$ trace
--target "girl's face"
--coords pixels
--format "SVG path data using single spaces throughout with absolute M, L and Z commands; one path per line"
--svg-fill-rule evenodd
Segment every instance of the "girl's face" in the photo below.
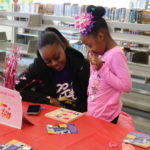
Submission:
M 66 64 L 66 60 L 65 49 L 62 45 L 58 44 L 54 44 L 52 45 L 47 45 L 43 47 L 39 50 L 39 52 L 42 58 L 47 66 L 56 70 L 59 71 L 63 70 Z
M 91 36 L 93 35 L 85 36 L 81 35 L 81 40 L 85 45 L 89 47 L 91 52 L 98 55 L 102 55 L 104 53 L 105 49 L 105 43 L 104 38 L 102 33 L 100 33 L 96 36 Z

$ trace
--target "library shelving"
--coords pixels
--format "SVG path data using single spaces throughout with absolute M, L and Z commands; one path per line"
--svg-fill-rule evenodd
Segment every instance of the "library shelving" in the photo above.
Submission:
M 150 38 L 149 34 L 150 30 L 150 24 L 125 23 L 112 21 L 107 23 L 109 24 L 109 25 L 112 29 L 112 37 L 123 46 L 128 59 L 128 62 L 129 70 L 131 74 L 133 86 L 132 92 L 123 94 L 122 99 L 124 107 L 124 111 L 126 111 L 130 113 L 134 116 L 134 119 L 136 124 L 137 130 L 140 130 L 142 127 L 142 131 L 145 132 L 149 133 L 150 128 L 148 124 L 150 123 L 149 118 L 150 120 L 149 112 L 150 114 L 150 61 Z M 141 119 L 146 118 L 143 120 Z
M 50 26 L 55 27 L 64 32 L 69 33 L 73 35 L 72 38 L 76 33 L 76 40 L 78 40 L 77 30 L 73 27 L 74 22 L 74 18 L 72 17 L 65 17 L 49 15 L 35 14 L 24 13 L 12 12 L 6 12 L 0 11 L 0 16 L 6 16 L 1 18 L 0 19 L 0 25 L 4 25 L 11 26 L 21 29 L 14 33 L 15 35 L 13 36 L 19 35 L 37 38 L 38 36 L 35 31 L 41 31 Z M 150 43 L 150 39 L 149 36 L 136 33 L 135 32 L 131 34 L 123 31 L 125 29 L 137 31 L 145 31 L 150 32 L 150 25 L 148 24 L 127 23 L 112 21 L 108 21 L 108 25 L 111 27 L 113 32 L 111 34 L 113 38 L 117 41 L 134 43 L 148 45 L 147 50 L 149 52 Z M 138 49 L 138 51 L 143 51 L 144 48 L 133 47 L 135 48 L 133 49 Z M 129 63 L 129 66 L 135 66 L 135 68 L 140 67 L 135 64 Z M 116 27 L 117 29 L 120 28 L 120 32 L 115 32 Z M 146 68 L 145 71 L 147 71 L 148 70 L 146 66 L 140 68 Z M 11 15 L 12 19 L 8 19 L 8 15 L 10 17 Z M 131 73 L 134 72 L 133 70 Z
M 0 18 L 0 25 L 4 25 L 11 26 L 15 27 L 15 30 L 17 30 L 14 34 L 14 39 L 16 39 L 15 35 L 19 35 L 25 37 L 27 36 L 31 38 L 37 38 L 38 36 L 37 32 L 44 30 L 46 27 L 50 26 L 55 27 L 64 32 L 68 33 L 74 37 L 75 37 L 75 33 L 77 35 L 75 40 L 78 40 L 78 31 L 73 27 L 74 21 L 75 21 L 73 17 L 58 16 L 39 14 L 20 13 L 16 12 L 8 12 L 0 11 L 0 16 L 4 16 Z M 112 21 L 108 21 L 108 24 L 111 28 L 113 32 L 111 34 L 113 38 L 117 41 L 134 43 L 148 45 L 147 50 L 149 54 L 150 50 L 149 51 L 150 44 L 150 37 L 145 35 L 143 35 L 136 33 L 135 32 L 131 34 L 122 30 L 126 29 L 136 31 L 146 31 L 150 32 L 150 25 L 148 24 L 127 23 Z M 147 71 L 149 67 L 149 65 L 141 66 L 141 64 L 138 64 L 130 62 L 129 64 L 129 68 L 131 68 L 131 74 L 136 75 L 136 74 L 141 75 L 143 76 L 148 75 L 145 77 L 150 77 L 148 72 Z M 143 51 L 144 48 L 139 48 L 135 47 L 132 49 L 138 49 L 138 51 Z M 115 32 L 115 28 L 120 28 L 120 32 Z M 141 72 L 140 68 L 144 68 Z M 8 17 L 12 17 L 11 19 Z M 143 73 L 144 71 L 144 75 L 142 75 Z

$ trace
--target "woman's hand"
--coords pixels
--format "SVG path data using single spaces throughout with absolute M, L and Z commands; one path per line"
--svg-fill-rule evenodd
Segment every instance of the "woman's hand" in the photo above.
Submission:
M 58 107 L 65 107 L 57 100 L 59 99 L 53 98 L 51 98 L 51 104 Z
M 57 98 L 53 98 L 49 96 L 46 97 L 50 100 L 50 104 L 58 107 L 64 107 L 58 100 Z
M 99 70 L 102 66 L 104 63 L 98 56 L 99 55 L 93 54 L 95 53 L 90 53 L 89 58 L 90 63 L 92 64 L 94 69 L 97 70 Z

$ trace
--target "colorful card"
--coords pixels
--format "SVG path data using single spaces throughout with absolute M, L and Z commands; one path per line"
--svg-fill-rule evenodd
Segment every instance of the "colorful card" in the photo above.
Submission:
M 17 140 L 12 140 L 2 145 L 0 145 L 0 150 L 31 150 L 32 148 L 32 147 L 24 143 Z
M 55 125 L 47 125 L 46 128 L 48 133 L 51 134 L 65 134 L 78 133 L 76 126 L 73 124 L 57 124 Z
M 75 111 L 64 108 L 59 108 L 55 110 L 45 114 L 45 116 L 53 119 L 67 123 L 72 121 L 84 115 L 82 114 L 84 113 L 82 113 Z
M 150 147 L 150 134 L 139 133 L 133 132 L 129 132 L 126 137 L 123 141 L 123 142 L 132 144 L 143 148 L 147 148 Z
M 0 86 L 0 124 L 2 124 L 6 125 L 20 129 L 21 129 L 22 125 L 22 103 L 21 99 L 22 99 L 19 93 L 20 92 L 3 87 Z

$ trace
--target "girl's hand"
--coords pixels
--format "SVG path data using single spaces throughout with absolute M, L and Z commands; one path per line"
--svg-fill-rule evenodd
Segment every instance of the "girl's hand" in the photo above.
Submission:
M 102 66 L 104 63 L 98 56 L 99 55 L 93 54 L 95 53 L 90 53 L 89 56 L 89 60 L 91 64 L 92 64 L 94 69 L 97 70 L 99 70 Z

